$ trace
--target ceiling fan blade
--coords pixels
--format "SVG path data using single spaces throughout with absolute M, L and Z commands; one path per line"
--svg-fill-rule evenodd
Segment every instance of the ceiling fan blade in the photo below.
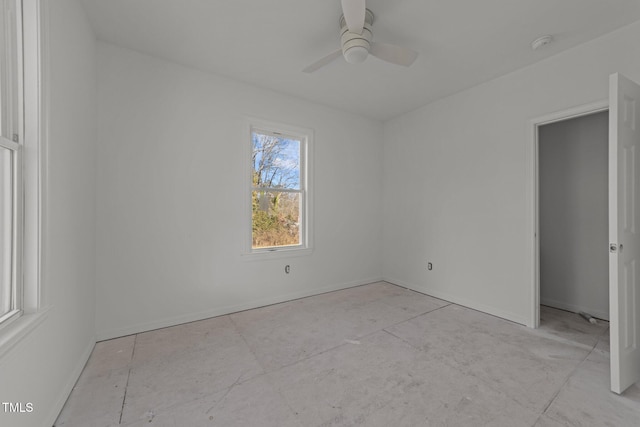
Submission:
M 303 70 L 304 73 L 311 73 L 327 65 L 342 55 L 342 51 L 343 50 L 339 49 L 326 56 L 310 65 Z
M 418 53 L 410 49 L 388 44 L 372 42 L 371 45 L 370 53 L 378 58 L 397 65 L 409 66 L 414 62 L 418 55 Z
M 343 12 L 347 27 L 350 32 L 361 34 L 363 30 L 365 21 L 365 0 L 341 0 Z

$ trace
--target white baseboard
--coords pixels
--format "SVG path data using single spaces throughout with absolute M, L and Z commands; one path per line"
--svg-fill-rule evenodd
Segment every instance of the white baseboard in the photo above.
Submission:
M 414 284 L 407 283 L 397 279 L 391 278 L 384 278 L 383 280 L 396 285 L 400 286 L 440 299 L 459 305 L 485 313 L 526 326 L 527 324 L 527 318 L 518 315 L 514 313 L 498 309 L 494 307 L 484 305 L 468 299 L 452 294 L 432 289 L 427 286 L 418 286 Z
M 546 298 L 541 298 L 541 304 L 544 305 L 576 313 L 582 312 L 587 313 L 596 318 L 605 320 L 609 321 L 609 313 L 599 310 L 592 308 L 571 304 L 559 301 Z
M 219 307 L 195 313 L 190 313 L 138 324 L 126 327 L 101 331 L 97 332 L 97 341 L 101 341 L 134 334 L 196 321 L 261 307 L 325 293 L 382 281 L 382 277 L 376 277 L 356 281 L 296 292 L 281 295 L 248 302 L 236 305 Z
M 53 406 L 49 415 L 46 419 L 46 426 L 52 426 L 55 422 L 64 406 L 87 362 L 95 346 L 96 340 L 92 338 L 83 352 L 67 382 L 60 391 L 59 397 Z

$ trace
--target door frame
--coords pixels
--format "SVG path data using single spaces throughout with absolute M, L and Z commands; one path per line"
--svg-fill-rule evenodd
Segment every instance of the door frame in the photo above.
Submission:
M 531 222 L 528 235 L 529 245 L 531 253 L 530 259 L 531 265 L 530 299 L 531 303 L 527 326 L 531 328 L 538 328 L 540 324 L 540 257 L 539 232 L 539 127 L 545 125 L 589 115 L 609 110 L 609 99 L 582 105 L 559 111 L 535 118 L 529 121 L 528 128 L 529 137 L 528 150 L 530 172 L 529 177 L 530 190 Z

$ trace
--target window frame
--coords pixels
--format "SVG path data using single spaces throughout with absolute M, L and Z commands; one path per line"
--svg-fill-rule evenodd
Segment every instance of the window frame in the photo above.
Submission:
M 0 324 L 0 360 L 41 325 L 48 317 L 52 307 L 46 298 L 43 272 L 45 265 L 44 253 L 46 229 L 45 213 L 46 207 L 46 183 L 47 170 L 46 165 L 50 107 L 49 102 L 49 0 L 14 0 L 22 6 L 18 22 L 21 38 L 20 61 L 22 68 L 19 94 L 22 98 L 20 109 L 21 115 L 18 128 L 14 132 L 18 137 L 22 169 L 20 176 L 22 186 L 19 219 L 22 223 L 21 250 L 21 264 L 17 271 L 22 280 L 21 299 L 21 312 L 9 321 Z
M 242 254 L 246 260 L 261 259 L 269 259 L 285 257 L 309 255 L 313 250 L 313 201 L 312 177 L 313 165 L 313 139 L 314 133 L 312 129 L 284 124 L 255 118 L 247 118 L 243 157 L 245 181 L 243 198 L 245 202 L 243 211 L 245 234 Z M 253 242 L 252 191 L 265 191 L 270 189 L 277 192 L 288 192 L 300 194 L 300 244 L 296 245 L 262 248 L 253 248 Z M 254 132 L 300 141 L 300 190 L 273 188 L 257 188 L 253 186 L 252 154 L 253 150 L 252 136 Z
M 9 100 L 2 110 L 2 129 L 7 135 L 0 134 L 0 145 L 11 153 L 11 229 L 10 254 L 9 291 L 11 298 L 10 310 L 4 314 L 0 313 L 0 328 L 3 328 L 22 316 L 24 307 L 23 276 L 22 271 L 24 226 L 23 225 L 23 202 L 24 188 L 23 184 L 24 108 L 24 84 L 23 80 L 24 64 L 23 54 L 24 50 L 22 20 L 22 0 L 10 0 L 3 14 L 6 18 L 5 12 L 10 12 L 10 28 L 5 33 L 7 44 L 10 44 L 2 71 L 8 76 L 7 80 L 2 82 L 2 89 L 8 93 Z M 7 285 L 0 282 L 0 286 Z

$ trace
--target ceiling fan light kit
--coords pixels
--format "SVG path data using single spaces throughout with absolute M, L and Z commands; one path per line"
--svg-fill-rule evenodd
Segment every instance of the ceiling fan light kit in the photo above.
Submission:
M 372 35 L 371 26 L 373 23 L 373 13 L 368 9 L 366 9 L 365 18 L 361 34 L 349 30 L 343 13 L 340 19 L 342 52 L 345 59 L 350 64 L 362 63 L 367 57 L 371 48 L 371 43 Z
M 410 49 L 388 44 L 377 43 L 372 41 L 372 27 L 374 19 L 373 12 L 365 7 L 365 0 L 342 0 L 343 13 L 339 20 L 341 35 L 341 48 L 327 55 L 304 69 L 304 73 L 311 73 L 327 65 L 342 55 L 348 64 L 355 64 L 363 62 L 370 54 L 384 61 L 394 64 L 408 67 L 414 62 L 418 54 Z

